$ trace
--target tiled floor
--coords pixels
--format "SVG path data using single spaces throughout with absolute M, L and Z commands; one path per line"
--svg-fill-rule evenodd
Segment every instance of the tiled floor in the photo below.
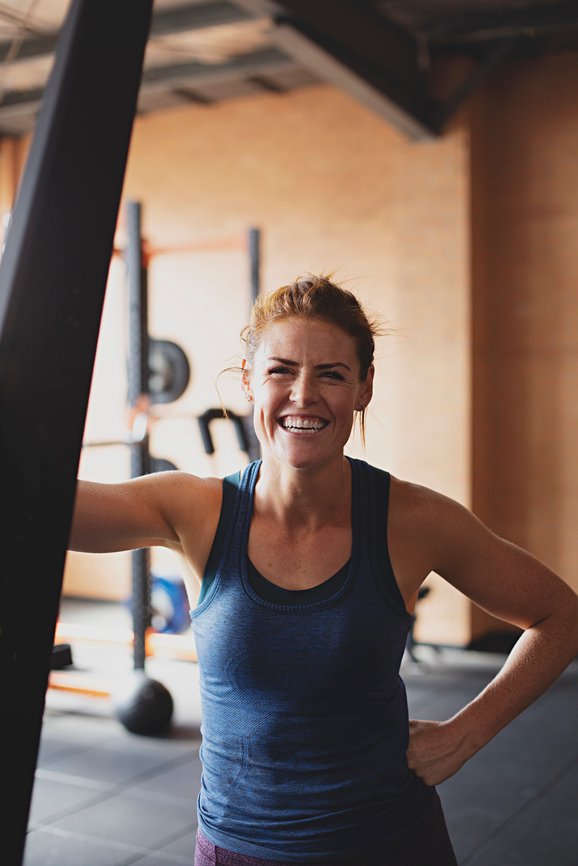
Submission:
M 198 670 L 195 663 L 154 659 L 147 664 L 149 674 L 167 684 L 176 702 L 172 734 L 165 738 L 140 737 L 129 733 L 112 717 L 110 701 L 49 691 L 27 841 L 25 866 L 160 866 L 193 863 L 195 821 L 194 802 L 200 784 Z M 460 866 L 578 866 L 578 665 L 577 661 L 545 695 L 439 789 Z M 404 662 L 404 673 L 412 717 L 442 719 L 455 711 L 484 686 L 504 660 L 499 656 L 443 650 L 437 654 L 426 647 L 418 649 L 421 663 Z M 126 650 L 98 650 L 100 672 L 109 679 L 131 665 Z M 72 649 L 76 666 L 84 667 L 92 652 Z

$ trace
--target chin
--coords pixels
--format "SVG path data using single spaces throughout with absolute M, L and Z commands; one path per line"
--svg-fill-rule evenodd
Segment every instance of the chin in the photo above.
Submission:
M 314 453 L 312 451 L 308 453 L 296 449 L 288 453 L 284 453 L 280 458 L 285 465 L 295 470 L 303 470 L 312 469 L 331 462 L 337 458 L 342 456 L 343 452 L 338 452 L 324 453 L 320 452 Z

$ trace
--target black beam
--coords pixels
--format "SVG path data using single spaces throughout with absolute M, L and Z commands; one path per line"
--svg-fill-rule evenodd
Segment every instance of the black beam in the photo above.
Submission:
M 393 22 L 364 5 L 347 0 L 322 0 L 314 3 L 309 0 L 235 0 L 241 7 L 254 15 L 270 15 L 277 25 L 271 33 L 271 39 L 319 77 L 344 90 L 412 138 L 427 139 L 436 136 L 437 130 L 430 117 L 431 106 L 427 93 L 427 82 L 419 63 L 419 47 L 416 39 Z
M 3 807 L 2 864 L 21 864 L 37 756 L 84 425 L 103 302 L 153 0 L 74 0 L 63 28 L 15 206 L 0 269 L 0 467 L 4 507 L 0 543 L 0 685 L 2 697 L 0 744 L 0 764 L 9 794 Z
M 519 45 L 519 39 L 510 39 L 500 42 L 487 52 L 483 60 L 479 61 L 474 68 L 455 89 L 453 93 L 442 102 L 437 102 L 432 112 L 440 131 L 445 126 L 449 119 L 477 88 L 492 74 L 508 60 L 515 52 Z
M 438 51 L 445 47 L 449 48 L 464 47 L 483 42 L 516 39 L 532 39 L 558 33 L 563 35 L 578 27 L 578 2 L 558 2 L 545 5 L 525 5 L 519 8 L 497 6 L 487 10 L 470 10 L 450 15 L 438 16 L 420 24 L 420 31 L 431 47 Z

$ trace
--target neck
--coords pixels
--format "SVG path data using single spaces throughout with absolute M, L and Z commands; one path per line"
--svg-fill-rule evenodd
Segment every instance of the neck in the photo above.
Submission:
M 342 454 L 330 463 L 304 470 L 294 469 L 264 458 L 257 483 L 255 495 L 255 509 L 264 516 L 269 516 L 295 528 L 312 529 L 320 525 L 349 518 L 351 503 L 351 470 L 349 462 Z

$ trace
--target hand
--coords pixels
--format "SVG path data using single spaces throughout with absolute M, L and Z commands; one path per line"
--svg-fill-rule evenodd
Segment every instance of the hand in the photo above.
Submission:
M 466 752 L 463 743 L 463 738 L 451 722 L 444 722 L 417 720 L 409 720 L 409 745 L 406 754 L 408 765 L 426 785 L 433 786 L 441 783 L 456 773 L 471 755 Z

